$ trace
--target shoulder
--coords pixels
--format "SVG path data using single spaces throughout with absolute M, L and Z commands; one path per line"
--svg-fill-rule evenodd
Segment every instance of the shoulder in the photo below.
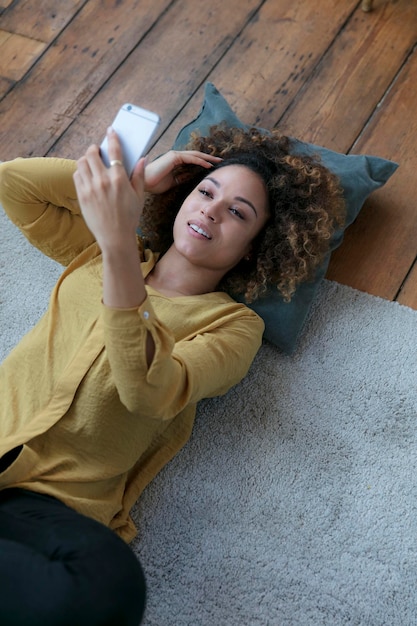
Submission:
M 214 293 L 204 294 L 193 298 L 193 317 L 200 328 L 207 331 L 221 328 L 240 329 L 244 333 L 258 336 L 262 336 L 264 329 L 264 322 L 254 311 L 242 303 L 237 302 L 224 292 L 212 292 Z

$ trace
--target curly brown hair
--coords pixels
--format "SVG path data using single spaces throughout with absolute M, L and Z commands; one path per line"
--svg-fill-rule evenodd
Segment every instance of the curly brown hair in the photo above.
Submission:
M 265 133 L 253 128 L 247 130 L 222 126 L 211 127 L 209 136 L 203 137 L 194 133 L 185 149 L 196 150 L 220 157 L 224 160 L 209 171 L 232 164 L 241 164 L 255 171 L 264 181 L 268 195 L 270 217 L 265 226 L 252 242 L 252 252 L 249 260 L 243 260 L 224 277 L 218 288 L 233 294 L 243 294 L 248 304 L 263 295 L 271 284 L 276 286 L 285 301 L 289 301 L 300 283 L 314 278 L 315 272 L 329 250 L 331 236 L 336 228 L 344 224 L 345 208 L 342 193 L 337 177 L 321 164 L 318 157 L 298 155 L 293 152 L 293 140 L 277 131 Z M 185 199 L 208 173 L 204 167 L 181 167 L 174 173 L 186 181 L 163 194 L 147 196 L 141 224 L 141 228 L 145 244 L 156 252 L 164 253 L 173 242 L 173 224 L 177 213 Z

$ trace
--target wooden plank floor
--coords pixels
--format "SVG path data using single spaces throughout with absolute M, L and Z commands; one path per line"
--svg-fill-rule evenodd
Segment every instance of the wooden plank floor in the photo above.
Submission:
M 333 254 L 327 278 L 417 309 L 417 47 L 417 2 L 408 0 L 374 0 L 374 11 L 363 13 L 358 0 L 225 0 L 61 0 L 0 0 L 0 161 L 20 156 L 45 155 L 77 158 L 91 142 L 99 142 L 119 105 L 127 100 L 157 111 L 163 119 L 154 155 L 169 148 L 181 126 L 195 116 L 201 105 L 204 82 L 211 81 L 221 90 L 243 121 L 271 128 L 277 124 L 291 135 L 344 152 L 375 154 L 398 161 L 401 166 L 387 185 L 368 200 L 357 220 L 348 230 L 343 245 Z

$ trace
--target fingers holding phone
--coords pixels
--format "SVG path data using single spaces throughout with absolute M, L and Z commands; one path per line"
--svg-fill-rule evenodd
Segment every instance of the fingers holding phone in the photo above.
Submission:
M 103 251 L 111 247 L 123 245 L 124 241 L 130 240 L 135 236 L 143 207 L 144 197 L 144 158 L 139 166 L 139 174 L 136 178 L 134 187 L 130 182 L 122 162 L 122 149 L 116 132 L 110 128 L 107 133 L 107 151 L 110 167 L 106 168 L 101 160 L 98 146 L 92 146 L 87 150 L 86 155 L 79 160 L 77 170 L 74 175 L 74 181 L 81 210 L 86 223 Z
M 142 156 L 146 154 L 160 122 L 159 116 L 153 112 L 131 104 L 124 104 L 118 112 L 111 126 L 117 134 L 119 139 L 122 153 L 120 158 L 126 170 L 128 177 L 131 177 L 135 165 Z M 110 162 L 108 136 L 106 136 L 103 141 L 100 147 L 100 151 L 102 159 L 106 166 L 110 168 Z
M 144 201 L 144 160 L 139 161 L 148 148 L 160 121 L 159 116 L 142 108 L 126 103 L 120 109 L 100 146 L 91 146 L 78 162 L 78 168 L 74 175 L 74 181 L 81 210 L 87 225 L 95 237 L 102 250 L 109 246 L 122 245 L 124 240 L 135 238 Z M 134 180 L 128 182 L 136 163 L 137 164 Z

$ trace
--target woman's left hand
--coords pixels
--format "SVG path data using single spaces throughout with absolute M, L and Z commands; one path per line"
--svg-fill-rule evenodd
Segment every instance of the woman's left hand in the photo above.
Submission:
M 74 181 L 82 214 L 88 227 L 95 237 L 102 251 L 109 247 L 122 246 L 128 241 L 135 237 L 144 202 L 144 175 L 145 159 L 140 159 L 135 169 L 135 178 L 130 181 L 122 164 L 122 153 L 120 143 L 114 130 L 108 129 L 108 140 L 109 160 L 117 162 L 107 169 L 100 157 L 98 146 L 90 146 L 85 155 L 78 160 L 77 169 L 74 175 Z
M 169 190 L 173 187 L 184 182 L 188 179 L 187 173 L 183 172 L 177 176 L 175 171 L 182 166 L 199 166 L 210 170 L 213 166 L 222 161 L 221 157 L 217 157 L 198 151 L 179 151 L 171 150 L 153 161 L 146 165 L 145 172 L 145 190 L 150 193 L 159 194 Z M 138 163 L 133 172 L 131 180 L 134 185 L 136 177 L 140 175 L 140 169 Z

